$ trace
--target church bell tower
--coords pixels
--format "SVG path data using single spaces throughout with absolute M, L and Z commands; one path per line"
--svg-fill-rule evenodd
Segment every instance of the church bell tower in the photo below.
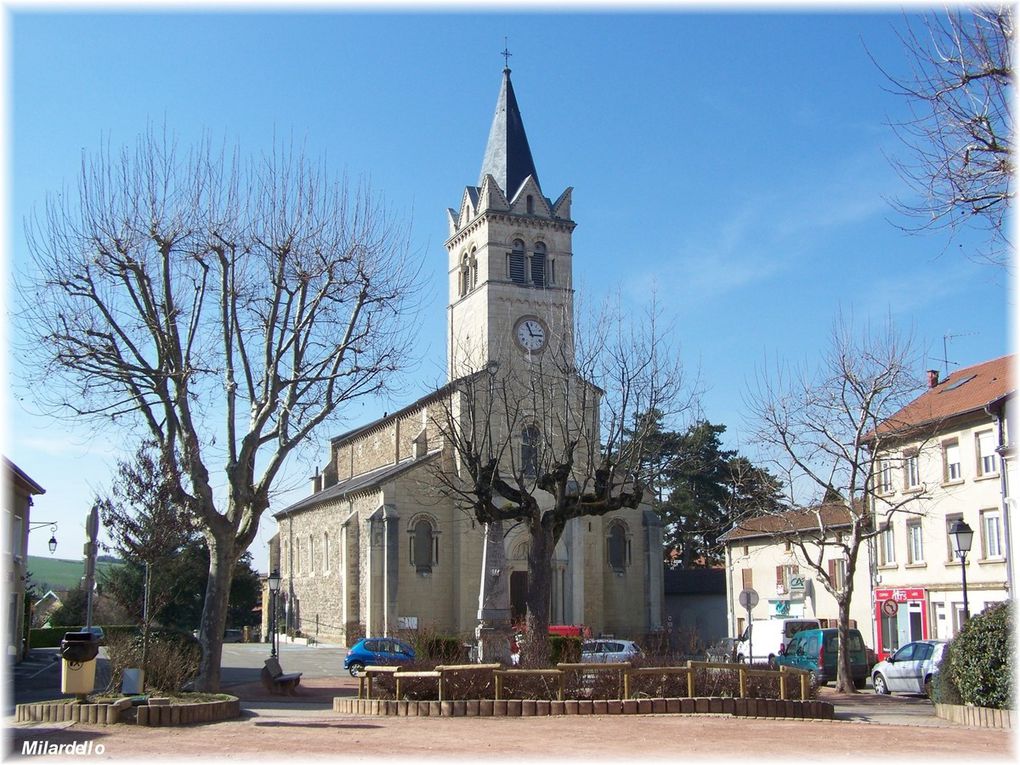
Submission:
M 572 232 L 576 224 L 570 219 L 571 187 L 564 190 L 554 202 L 542 191 L 511 80 L 509 68 L 505 68 L 477 186 L 466 186 L 458 209 L 448 208 L 449 237 L 446 243 L 449 266 L 449 298 L 447 340 L 448 378 L 453 380 L 483 368 L 490 363 L 533 363 L 550 353 L 572 361 Z

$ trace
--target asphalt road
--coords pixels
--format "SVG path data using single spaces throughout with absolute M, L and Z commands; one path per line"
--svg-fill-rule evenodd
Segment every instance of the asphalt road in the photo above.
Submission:
M 907 695 L 877 696 L 870 689 L 858 694 L 836 694 L 831 686 L 821 689 L 820 698 L 835 703 L 836 719 L 883 724 L 943 727 L 953 725 L 935 717 L 933 705 L 927 698 Z M 15 704 L 60 697 L 60 662 L 56 658 L 56 649 L 37 649 L 24 661 L 15 668 L 7 694 L 4 714 L 12 716 Z M 319 645 L 281 644 L 278 659 L 284 672 L 302 672 L 304 680 L 339 678 L 338 683 L 343 684 L 354 682 L 343 669 L 343 661 L 347 648 L 334 645 Z M 258 682 L 264 661 L 269 655 L 269 644 L 238 644 L 224 644 L 222 660 L 221 683 L 223 690 Z M 309 700 L 303 704 L 290 701 L 282 706 L 299 713 L 330 707 L 327 701 Z M 101 653 L 97 670 L 97 682 L 110 675 L 108 662 Z M 275 702 L 267 706 L 280 707 L 280 702 Z M 252 702 L 251 707 L 260 706 L 258 702 Z

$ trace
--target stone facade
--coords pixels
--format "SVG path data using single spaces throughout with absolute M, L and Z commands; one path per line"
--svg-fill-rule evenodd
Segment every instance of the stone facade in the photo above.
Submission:
M 529 428 L 537 428 L 551 450 L 579 437 L 571 480 L 583 491 L 589 488 L 598 451 L 600 391 L 574 372 L 571 189 L 552 201 L 542 194 L 523 132 L 507 69 L 479 184 L 465 189 L 459 208 L 449 210 L 448 384 L 400 410 L 330 441 L 328 462 L 314 480 L 312 495 L 275 514 L 286 626 L 317 638 L 351 644 L 361 635 L 385 635 L 422 627 L 469 640 L 477 626 L 485 531 L 457 496 L 458 481 L 464 480 L 460 454 L 451 439 L 485 439 L 506 445 L 499 460 L 502 474 L 523 475 Z M 656 516 L 645 506 L 569 521 L 553 556 L 551 619 L 553 623 L 585 624 L 595 631 L 639 638 L 662 624 L 662 527 Z M 520 619 L 526 586 L 528 538 L 522 527 L 508 524 L 504 540 L 512 609 Z M 607 538 L 612 534 L 621 552 L 610 565 Z M 491 384 L 497 372 L 508 382 L 497 397 Z M 540 503 L 552 498 L 539 492 Z

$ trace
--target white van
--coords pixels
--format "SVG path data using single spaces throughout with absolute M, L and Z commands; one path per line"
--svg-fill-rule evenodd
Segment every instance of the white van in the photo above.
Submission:
M 742 663 L 750 659 L 751 663 L 762 662 L 773 664 L 775 657 L 781 653 L 794 635 L 801 630 L 821 628 L 818 619 L 803 618 L 754 619 L 741 636 L 736 647 L 737 662 Z

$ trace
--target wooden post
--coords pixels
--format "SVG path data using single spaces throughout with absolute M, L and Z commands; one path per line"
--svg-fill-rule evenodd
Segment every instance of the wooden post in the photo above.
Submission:
M 746 673 L 747 671 L 744 667 L 740 667 L 738 671 L 739 673 L 739 680 L 740 698 L 746 698 L 747 692 L 746 683 L 747 685 L 747 677 Z
M 686 673 L 688 697 L 693 699 L 694 695 L 694 668 L 690 666 L 689 662 Z
M 438 699 L 441 703 L 444 699 L 444 675 L 441 669 L 439 673 L 438 684 Z
M 366 669 L 367 680 L 366 685 L 366 699 L 371 700 L 372 694 L 373 674 Z
M 360 673 L 358 678 L 359 682 L 358 699 L 362 699 L 364 697 L 365 683 L 365 677 L 364 672 Z
M 623 699 L 630 699 L 630 671 L 624 671 L 622 680 L 623 684 Z
M 782 671 L 786 668 L 784 667 L 780 667 L 779 677 L 780 695 L 780 700 L 786 700 L 787 695 L 786 672 Z
M 564 701 L 565 695 L 565 671 L 560 670 L 558 678 L 558 701 Z
M 494 671 L 495 679 L 495 700 L 501 700 L 502 684 L 502 676 L 499 670 Z
M 804 701 L 808 699 L 809 674 L 805 673 L 800 673 L 800 688 L 801 700 Z
M 395 696 L 396 700 L 401 700 L 401 679 L 398 672 L 394 674 L 395 682 Z

